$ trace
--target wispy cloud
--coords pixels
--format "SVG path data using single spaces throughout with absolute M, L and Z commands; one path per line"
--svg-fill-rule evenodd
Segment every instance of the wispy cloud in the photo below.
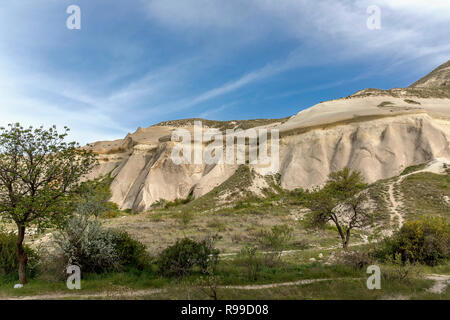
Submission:
M 222 116 L 233 109 L 237 118 L 241 108 L 249 102 L 241 96 L 250 96 L 262 103 L 270 97 L 283 98 L 337 87 L 383 72 L 398 73 L 412 79 L 450 58 L 450 45 L 446 41 L 449 28 L 450 6 L 447 0 L 359 0 L 324 0 L 318 1 L 296 0 L 126 0 L 110 2 L 107 11 L 87 0 L 79 0 L 84 19 L 81 32 L 70 32 L 65 28 L 66 8 L 72 1 L 43 0 L 39 2 L 24 0 L 0 2 L 0 123 L 19 121 L 29 124 L 68 125 L 73 129 L 73 137 L 83 142 L 104 139 L 119 138 L 139 125 L 144 126 L 169 118 L 199 115 L 203 117 Z M 382 9 L 382 30 L 373 31 L 366 29 L 367 7 L 374 4 Z M 338 81 L 328 78 L 327 68 L 354 64 L 362 62 L 366 68 L 342 74 Z M 324 81 L 308 84 L 307 80 L 319 71 Z M 303 79 L 303 87 L 295 88 L 295 79 Z M 255 107 L 254 114 L 258 116 L 260 108 Z M 264 91 L 270 86 L 271 92 Z

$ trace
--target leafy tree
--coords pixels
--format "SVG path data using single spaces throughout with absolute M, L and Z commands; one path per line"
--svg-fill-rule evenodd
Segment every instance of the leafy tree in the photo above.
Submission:
M 93 216 L 97 218 L 101 216 L 105 213 L 109 211 L 118 211 L 118 206 L 114 203 L 109 201 L 111 197 L 110 185 L 113 179 L 108 175 L 96 179 L 83 182 L 80 187 L 80 192 L 78 197 L 77 213 L 85 213 Z
M 58 133 L 55 126 L 45 130 L 42 126 L 38 128 L 24 128 L 17 122 L 16 124 L 9 124 L 7 128 L 0 128 L 0 217 L 10 221 L 14 221 L 18 228 L 17 249 L 19 280 L 22 284 L 27 283 L 26 274 L 26 269 L 28 258 L 23 245 L 26 228 L 32 225 L 42 228 L 61 223 L 67 215 L 73 211 L 74 207 L 73 195 L 78 192 L 82 177 L 90 172 L 96 161 L 92 152 L 80 148 L 76 142 L 64 142 L 69 130 L 66 126 L 63 134 Z
M 348 168 L 344 168 L 343 170 L 331 173 L 324 187 L 314 189 L 306 194 L 303 204 L 312 211 L 312 224 L 316 226 L 323 226 L 330 221 L 334 223 L 341 238 L 344 249 L 348 249 L 352 230 L 356 228 L 361 228 L 370 224 L 372 221 L 373 215 L 364 207 L 367 200 L 367 196 L 363 191 L 367 186 L 360 172 L 352 171 Z

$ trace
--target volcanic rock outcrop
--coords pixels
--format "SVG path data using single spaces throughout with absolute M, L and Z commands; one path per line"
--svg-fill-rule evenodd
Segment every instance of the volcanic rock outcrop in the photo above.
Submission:
M 361 171 L 369 183 L 397 175 L 406 167 L 438 158 L 450 158 L 450 61 L 409 87 L 388 90 L 366 89 L 346 98 L 320 103 L 287 119 L 264 119 L 226 122 L 202 120 L 203 126 L 217 129 L 225 133 L 225 129 L 240 129 L 245 130 L 252 128 L 279 129 L 279 170 L 276 181 L 285 189 L 308 188 L 324 183 L 329 173 L 347 167 Z M 200 197 L 230 178 L 237 170 L 239 164 L 175 164 L 170 157 L 176 142 L 171 141 L 172 132 L 180 128 L 193 132 L 194 119 L 164 122 L 147 128 L 142 128 L 120 140 L 95 142 L 89 146 L 98 156 L 99 164 L 92 173 L 92 177 L 110 174 L 114 178 L 111 185 L 112 199 L 120 208 L 141 211 L 149 209 L 153 203 L 161 199 L 170 201 L 179 198 L 185 198 L 189 195 Z M 247 164 L 257 172 L 264 173 L 260 167 Z M 208 143 L 204 142 L 199 146 L 203 151 Z M 257 182 L 252 190 L 257 190 Z M 263 183 L 259 183 L 260 187 L 265 187 Z

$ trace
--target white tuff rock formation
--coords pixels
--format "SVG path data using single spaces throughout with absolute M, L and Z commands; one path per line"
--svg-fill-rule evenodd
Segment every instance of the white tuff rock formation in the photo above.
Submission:
M 368 89 L 360 91 L 349 97 L 321 103 L 302 111 L 286 120 L 259 120 L 224 122 L 203 120 L 208 127 L 224 128 L 243 127 L 275 128 L 280 130 L 280 181 L 283 188 L 291 189 L 299 187 L 307 188 L 324 183 L 329 173 L 347 167 L 361 171 L 369 182 L 398 175 L 404 168 L 438 158 L 450 158 L 450 60 L 408 88 L 387 90 Z M 202 196 L 228 179 L 237 169 L 238 165 L 175 165 L 171 159 L 171 151 L 174 143 L 170 141 L 170 133 L 179 127 L 192 131 L 193 120 L 181 120 L 168 122 L 146 128 L 142 128 L 120 140 L 96 142 L 89 146 L 98 154 L 100 164 L 92 173 L 92 177 L 110 173 L 114 179 L 111 186 L 112 199 L 121 209 L 146 210 L 159 199 L 172 200 L 186 197 L 191 193 L 196 197 Z

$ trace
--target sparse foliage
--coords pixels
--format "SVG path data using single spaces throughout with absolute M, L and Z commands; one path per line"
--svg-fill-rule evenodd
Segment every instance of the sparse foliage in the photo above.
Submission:
M 419 276 L 423 272 L 419 264 L 413 263 L 409 261 L 403 261 L 404 259 L 400 253 L 396 253 L 393 257 L 389 256 L 387 260 L 387 267 L 383 271 L 383 275 L 385 279 L 389 281 L 392 280 L 396 280 L 400 281 L 409 282 L 415 277 Z
M 183 210 L 176 215 L 176 216 L 180 223 L 183 227 L 187 227 L 194 217 L 194 214 L 189 210 Z
M 373 220 L 373 215 L 365 206 L 368 199 L 366 194 L 363 190 L 367 187 L 360 172 L 352 171 L 348 168 L 344 168 L 343 170 L 331 173 L 324 187 L 320 189 L 316 188 L 306 194 L 303 204 L 312 211 L 311 221 L 313 225 L 322 227 L 330 221 L 334 223 L 341 238 L 344 249 L 348 249 L 352 230 L 356 228 L 362 228 L 370 225 Z
M 272 262 L 272 264 L 279 262 L 283 251 L 287 246 L 293 235 L 293 228 L 287 225 L 277 225 L 268 230 L 262 230 L 260 236 L 258 240 L 262 247 L 270 251 L 265 254 L 267 262 Z
M 236 259 L 238 263 L 246 266 L 248 279 L 254 281 L 258 279 L 263 265 L 263 261 L 261 255 L 260 255 L 256 246 L 247 246 L 242 248 L 239 254 Z
M 206 269 L 205 276 L 204 276 L 200 278 L 197 282 L 197 286 L 200 291 L 204 294 L 210 298 L 214 300 L 218 300 L 219 279 L 215 274 L 214 269 L 210 266 Z

